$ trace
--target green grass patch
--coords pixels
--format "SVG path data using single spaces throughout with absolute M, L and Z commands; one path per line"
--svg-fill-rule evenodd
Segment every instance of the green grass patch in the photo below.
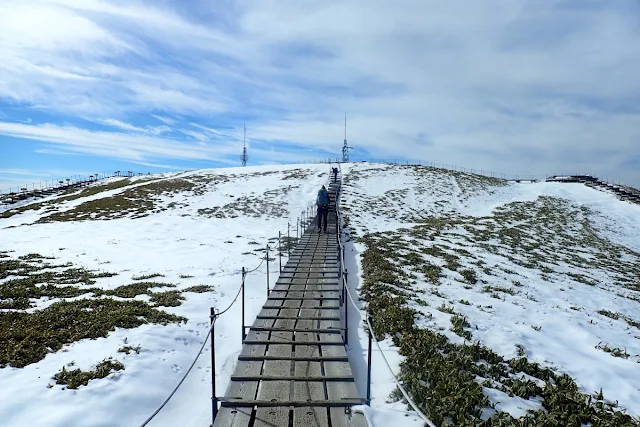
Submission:
M 492 293 L 499 292 L 508 294 L 513 296 L 517 294 L 518 292 L 511 288 L 496 286 L 485 285 L 482 289 L 482 292 L 487 293 Z
M 140 345 L 136 346 L 124 345 L 126 346 L 121 347 L 117 350 L 118 352 L 127 354 L 128 356 L 131 352 L 135 352 L 137 354 L 141 353 L 141 349 L 142 349 Z
M 213 292 L 215 289 L 215 287 L 210 285 L 196 285 L 183 289 L 182 292 L 187 292 L 200 293 Z
M 601 341 L 599 344 L 594 347 L 597 349 L 599 349 L 610 354 L 614 357 L 622 358 L 627 359 L 631 356 L 627 353 L 626 349 L 614 348 L 610 347 L 606 344 L 602 345 Z
M 156 307 L 160 306 L 169 307 L 173 307 L 180 306 L 185 299 L 180 293 L 179 291 L 165 291 L 167 292 L 150 293 L 150 300 L 154 305 Z
M 55 379 L 57 384 L 66 385 L 66 389 L 76 389 L 83 385 L 86 386 L 91 380 L 105 378 L 113 372 L 120 371 L 125 369 L 124 365 L 120 362 L 110 358 L 104 360 L 96 365 L 94 369 L 87 371 L 83 371 L 80 369 L 68 370 L 63 366 L 62 370 L 54 375 L 53 379 Z
M 477 281 L 477 276 L 475 270 L 471 269 L 463 269 L 458 272 L 464 277 L 465 281 L 471 284 L 475 284 Z
M 151 274 L 135 276 L 132 277 L 132 280 L 146 280 L 161 277 L 165 277 L 165 275 L 158 273 L 153 273 Z
M 597 313 L 615 320 L 617 320 L 620 318 L 620 314 L 619 313 L 615 313 L 607 310 L 601 309 L 602 310 L 598 310 Z
M 363 280 L 361 294 L 369 312 L 374 314 L 374 332 L 379 340 L 389 335 L 403 357 L 400 369 L 400 376 L 404 386 L 417 404 L 436 425 L 452 425 L 465 427 L 532 426 L 576 426 L 588 424 L 595 426 L 639 426 L 640 422 L 616 408 L 614 404 L 604 401 L 603 395 L 591 395 L 579 392 L 577 384 L 572 378 L 531 362 L 520 352 L 521 358 L 505 359 L 480 343 L 471 341 L 468 321 L 444 304 L 437 309 L 452 314 L 452 330 L 466 339 L 465 345 L 453 344 L 443 335 L 433 330 L 418 328 L 415 322 L 418 312 L 407 306 L 408 293 L 395 286 L 388 285 L 403 282 L 402 271 L 386 256 L 392 252 L 392 245 L 378 234 L 364 235 L 360 240 L 366 248 L 362 255 Z M 481 386 L 497 389 L 513 396 L 542 399 L 542 409 L 528 411 L 526 415 L 517 418 L 498 410 L 487 417 L 485 411 L 493 406 Z M 543 388 L 534 381 L 524 378 L 523 373 L 545 382 Z M 401 395 L 397 389 L 390 397 L 401 400 Z M 477 378 L 484 379 L 481 385 Z
M 163 324 L 186 322 L 186 318 L 161 311 L 142 301 L 117 301 L 110 298 L 101 298 L 57 302 L 44 309 L 29 313 L 12 311 L 0 312 L 0 340 L 3 344 L 0 348 L 0 366 L 23 367 L 41 360 L 50 352 L 59 351 L 64 345 L 88 338 L 93 339 L 107 336 L 109 332 L 119 328 L 131 329 L 147 323 Z
M 131 284 L 118 286 L 118 287 L 112 290 L 103 291 L 104 295 L 115 296 L 122 298 L 135 298 L 137 295 L 148 294 L 150 293 L 150 289 L 154 288 L 163 287 L 175 287 L 175 285 L 170 283 L 148 282 L 138 282 Z

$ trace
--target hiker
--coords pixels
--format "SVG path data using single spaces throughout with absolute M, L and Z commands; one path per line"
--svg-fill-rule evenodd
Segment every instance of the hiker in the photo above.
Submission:
M 332 168 L 333 173 L 334 177 L 334 182 L 338 181 L 337 180 L 337 175 L 338 169 L 336 168 Z
M 318 192 L 316 203 L 317 207 L 318 222 L 317 225 L 318 232 L 319 234 L 323 227 L 325 234 L 327 231 L 327 223 L 329 204 L 329 196 L 327 191 L 324 185 Z M 321 226 L 324 219 L 324 227 Z

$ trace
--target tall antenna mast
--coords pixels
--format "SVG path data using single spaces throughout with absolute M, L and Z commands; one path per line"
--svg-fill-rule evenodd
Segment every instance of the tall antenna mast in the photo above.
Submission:
M 347 139 L 347 125 L 346 112 L 345 115 L 345 124 L 344 143 L 342 149 L 342 162 L 346 163 L 349 162 L 349 154 L 348 150 L 352 149 L 352 147 L 348 146 Z
M 242 165 L 243 167 L 247 165 L 248 157 L 246 143 L 246 122 L 244 125 L 243 148 L 243 153 L 241 157 Z

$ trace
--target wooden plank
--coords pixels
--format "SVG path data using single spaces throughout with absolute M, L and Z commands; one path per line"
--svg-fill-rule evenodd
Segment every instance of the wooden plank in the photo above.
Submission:
M 308 357 L 302 356 L 298 356 L 297 350 L 295 356 L 276 356 L 262 355 L 264 356 L 256 355 L 239 355 L 238 358 L 239 361 L 257 360 L 257 361 L 270 360 L 281 360 L 304 361 L 314 361 L 318 362 L 329 361 L 337 361 L 348 362 L 348 356 L 312 356 Z
M 273 339 L 245 339 L 245 344 L 250 344 L 254 345 L 261 344 L 270 345 L 274 344 L 281 345 L 302 345 L 300 344 L 309 345 L 310 341 L 297 341 L 286 339 L 280 339 L 280 340 L 272 338 Z M 345 346 L 341 339 L 338 341 L 332 341 L 314 342 L 314 345 L 331 346 Z M 339 334 L 330 334 L 336 338 L 340 338 Z
M 292 362 L 285 360 L 270 360 L 263 363 L 263 372 L 260 376 L 269 376 L 280 379 L 275 381 L 262 381 L 258 391 L 257 399 L 266 401 L 277 400 L 291 400 L 290 386 L 288 381 L 283 381 L 282 378 L 291 375 L 292 367 Z M 261 427 L 288 426 L 289 420 L 289 408 L 281 407 L 276 407 L 272 408 L 258 408 L 256 411 L 256 416 L 253 427 Z M 292 347 L 289 345 L 270 345 L 266 355 L 281 356 L 292 356 Z M 289 328 L 295 326 L 295 320 L 276 320 L 274 326 Z M 293 339 L 293 333 L 282 332 L 277 334 L 280 339 Z
M 283 284 L 277 283 L 272 289 L 272 291 L 283 292 L 307 292 L 311 291 L 318 292 L 341 292 L 341 287 L 336 284 L 296 284 L 298 285 Z
M 308 297 L 286 296 L 282 297 L 274 296 L 269 296 L 266 301 L 281 300 L 311 300 L 320 302 L 321 301 L 339 300 L 339 298 L 337 297 Z
M 265 383 L 270 383 L 274 382 L 279 383 L 285 381 L 320 382 L 351 382 L 355 381 L 353 376 L 334 376 L 330 375 L 312 376 L 306 376 L 286 375 L 282 372 L 278 371 L 276 374 L 270 375 L 265 374 L 259 375 L 232 375 L 230 380 L 234 382 L 253 381 L 260 381 L 264 383 L 260 385 L 259 395 Z M 273 364 L 276 366 L 290 365 L 292 361 L 284 360 L 270 360 L 264 362 L 265 371 L 267 366 Z M 343 362 L 324 362 L 327 363 L 345 363 Z
M 324 333 L 337 334 L 341 333 L 343 329 L 339 328 L 332 329 L 310 328 L 284 328 L 270 327 L 254 326 L 250 326 L 249 329 L 257 331 L 282 331 L 298 333 L 298 332 L 313 333 Z
M 282 309 L 280 310 L 282 315 L 285 316 L 295 317 L 299 310 L 301 315 L 309 315 L 301 312 L 303 311 L 318 310 L 335 310 L 337 315 L 339 315 L 339 311 L 340 309 L 338 300 L 330 300 L 326 303 L 335 303 L 335 305 L 331 305 L 316 307 L 303 307 Z M 280 308 L 270 304 L 262 306 L 265 309 L 269 309 Z
M 214 427 L 248 427 L 249 425 L 252 412 L 252 408 L 221 408 L 215 420 Z M 256 398 L 258 386 L 258 381 L 240 381 L 236 382 L 229 382 L 225 396 L 228 397 L 239 398 L 243 400 L 251 400 Z M 259 375 L 262 370 L 262 361 L 258 360 L 254 361 L 239 361 L 235 368 L 234 373 L 238 375 Z M 264 355 L 266 351 L 266 345 L 261 345 L 257 346 L 243 346 L 241 352 L 247 355 L 258 357 Z M 273 324 L 274 320 L 268 320 L 269 324 Z
M 341 317 L 337 316 L 294 316 L 286 317 L 288 316 L 268 315 L 259 315 L 258 318 L 265 319 L 282 319 L 315 320 L 338 321 L 339 321 Z
M 325 408 L 316 406 L 309 406 L 307 407 L 296 407 L 293 411 L 293 427 L 329 427 L 328 412 Z M 323 383 L 311 383 L 307 382 L 303 383 L 296 382 L 294 385 L 294 400 L 307 400 L 314 401 L 326 399 Z M 296 362 L 296 371 L 298 363 L 317 364 L 319 372 L 319 362 Z
M 288 401 L 275 401 L 253 400 L 246 400 L 230 398 L 220 398 L 221 406 L 226 407 L 238 407 L 238 408 L 255 406 L 262 407 L 309 407 L 313 406 L 326 408 L 329 407 L 345 407 L 362 404 L 367 401 L 364 399 L 345 399 L 338 401 L 333 401 L 319 398 L 317 399 L 304 398 L 303 400 L 296 398 L 296 400 Z M 296 383 L 302 387 L 303 383 Z M 322 386 L 321 384 L 313 383 L 313 385 L 318 385 Z
M 219 409 L 213 427 L 249 427 L 251 416 L 253 409 L 251 408 L 223 407 Z

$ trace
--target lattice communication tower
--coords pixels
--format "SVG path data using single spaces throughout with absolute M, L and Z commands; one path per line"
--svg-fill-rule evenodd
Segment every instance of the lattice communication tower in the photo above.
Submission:
M 354 149 L 348 145 L 347 140 L 346 130 L 347 128 L 347 124 L 346 113 L 345 115 L 344 142 L 342 149 L 342 162 L 346 163 L 349 162 L 349 150 L 350 150 Z
M 248 157 L 247 149 L 246 144 L 246 123 L 244 126 L 243 146 L 243 153 L 241 157 L 242 165 L 243 167 L 247 165 Z

